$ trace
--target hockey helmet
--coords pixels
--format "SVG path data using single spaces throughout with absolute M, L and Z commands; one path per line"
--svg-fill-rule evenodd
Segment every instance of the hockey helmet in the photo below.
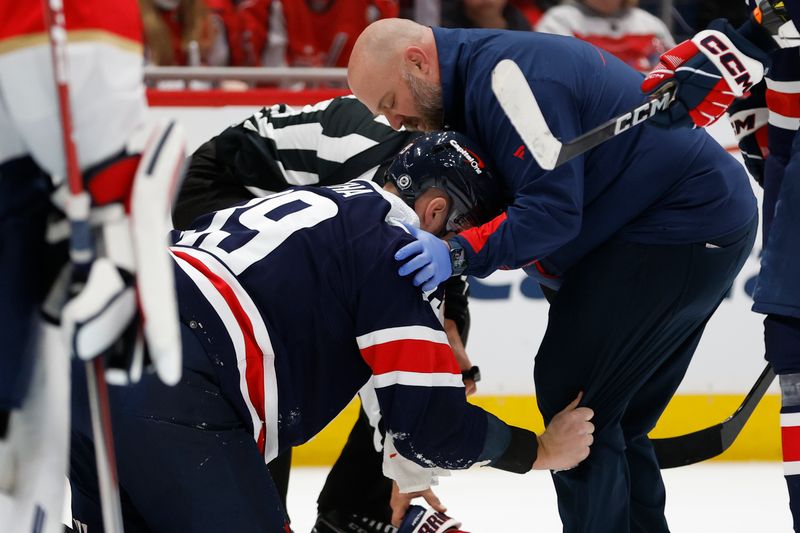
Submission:
M 442 189 L 450 198 L 450 211 L 447 219 L 446 230 L 456 232 L 485 223 L 504 211 L 508 203 L 508 198 L 502 185 L 489 169 L 478 146 L 464 135 L 450 131 L 440 131 L 420 136 L 401 151 L 388 168 L 385 179 L 394 184 L 406 204 L 413 208 L 418 197 L 431 187 Z

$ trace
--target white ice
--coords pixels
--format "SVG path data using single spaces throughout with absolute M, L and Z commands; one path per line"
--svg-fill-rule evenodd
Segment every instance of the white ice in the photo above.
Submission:
M 664 471 L 664 477 L 667 488 L 667 517 L 672 531 L 676 533 L 724 532 L 729 533 L 789 533 L 792 529 L 781 463 L 735 463 L 713 462 Z M 452 516 L 462 521 L 464 530 L 473 533 L 518 533 L 525 532 L 548 533 L 561 531 L 554 492 L 548 473 L 540 472 L 518 475 L 483 468 L 478 470 L 463 471 L 442 479 L 436 491 Z M 327 473 L 327 468 L 293 468 L 290 483 L 288 505 L 294 533 L 309 533 L 316 516 L 316 499 Z

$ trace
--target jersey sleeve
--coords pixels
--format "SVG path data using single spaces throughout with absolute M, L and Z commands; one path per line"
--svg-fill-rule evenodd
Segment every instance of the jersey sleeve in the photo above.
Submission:
M 467 263 L 466 274 L 484 277 L 501 268 L 518 268 L 545 257 L 577 236 L 581 226 L 583 201 L 584 155 L 579 156 L 548 172 L 541 169 L 492 92 L 487 78 L 483 101 L 474 108 L 483 109 L 480 143 L 492 149 L 494 167 L 512 192 L 513 202 L 504 213 L 484 225 L 464 231 L 455 237 L 466 251 Z M 570 88 L 556 82 L 544 80 L 535 82 L 531 88 L 552 133 L 561 140 L 571 140 L 581 133 L 579 99 L 574 96 Z
M 359 290 L 356 322 L 357 342 L 361 355 L 372 370 L 374 384 L 386 429 L 392 436 L 397 450 L 405 457 L 423 466 L 436 466 L 448 469 L 461 469 L 483 460 L 499 460 L 511 446 L 513 431 L 509 426 L 477 407 L 467 402 L 458 364 L 451 350 L 435 309 L 440 292 L 426 296 L 407 279 L 397 276 L 393 253 L 411 239 L 401 229 L 385 227 L 383 236 L 373 233 L 369 238 L 389 244 L 380 251 L 372 269 L 364 276 Z M 524 432 L 525 452 L 518 468 L 530 469 L 536 453 L 535 434 Z

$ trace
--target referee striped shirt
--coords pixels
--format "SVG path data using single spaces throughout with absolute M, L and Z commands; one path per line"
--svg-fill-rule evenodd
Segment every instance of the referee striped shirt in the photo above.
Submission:
M 417 133 L 393 130 L 382 116 L 377 118 L 353 96 L 344 96 L 297 108 L 281 104 L 263 108 L 239 124 L 231 127 L 200 147 L 191 158 L 173 216 L 176 228 L 182 229 L 199 215 L 227 207 L 237 202 L 283 190 L 292 185 L 332 185 L 358 178 L 373 179 L 379 167 L 387 164 Z

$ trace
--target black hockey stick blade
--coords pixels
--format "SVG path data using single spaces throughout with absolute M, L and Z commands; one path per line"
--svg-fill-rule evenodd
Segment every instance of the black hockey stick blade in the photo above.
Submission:
M 730 447 L 737 437 L 771 384 L 774 380 L 775 374 L 769 363 L 759 377 L 741 404 L 733 414 L 722 422 L 710 427 L 691 433 L 679 436 L 652 440 L 656 455 L 661 469 L 678 467 L 696 463 L 718 456 Z
M 644 103 L 629 111 L 612 119 L 569 142 L 563 144 L 557 158 L 555 166 L 560 165 L 612 138 L 646 121 L 660 111 L 667 109 L 672 103 L 675 97 L 677 87 L 676 83 L 672 82 L 665 85 Z

